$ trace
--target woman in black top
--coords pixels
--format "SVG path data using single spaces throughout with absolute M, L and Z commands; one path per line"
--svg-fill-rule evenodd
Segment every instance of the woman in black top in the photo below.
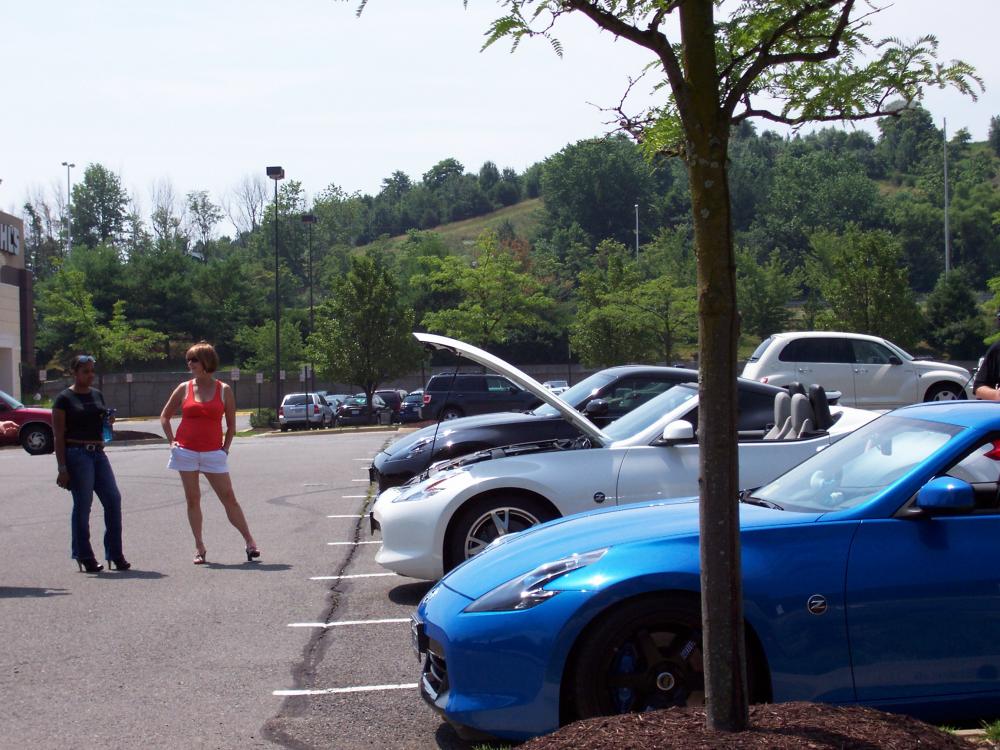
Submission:
M 71 491 L 73 499 L 71 549 L 81 571 L 98 572 L 104 568 L 96 559 L 90 541 L 89 518 L 95 491 L 103 507 L 105 524 L 104 548 L 109 567 L 126 570 L 132 566 L 124 558 L 122 545 L 121 496 L 110 464 L 104 452 L 103 424 L 107 411 L 102 393 L 91 387 L 94 379 L 96 360 L 87 354 L 74 357 L 71 366 L 75 383 L 56 396 L 52 411 L 55 454 L 58 462 L 57 485 Z

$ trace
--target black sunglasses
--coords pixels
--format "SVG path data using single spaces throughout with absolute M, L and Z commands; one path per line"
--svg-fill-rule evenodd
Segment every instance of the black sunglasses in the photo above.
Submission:
M 94 356 L 90 355 L 78 355 L 75 359 L 75 365 L 78 366 L 89 362 L 95 364 L 98 363 Z
M 197 357 L 188 357 L 186 361 L 189 363 L 194 362 L 200 362 L 199 358 Z

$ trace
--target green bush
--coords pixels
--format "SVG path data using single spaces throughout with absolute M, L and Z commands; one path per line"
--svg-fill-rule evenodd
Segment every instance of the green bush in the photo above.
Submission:
M 257 412 L 252 412 L 250 416 L 250 423 L 252 428 L 267 428 L 276 425 L 276 413 L 274 409 L 265 408 L 260 410 L 259 416 Z

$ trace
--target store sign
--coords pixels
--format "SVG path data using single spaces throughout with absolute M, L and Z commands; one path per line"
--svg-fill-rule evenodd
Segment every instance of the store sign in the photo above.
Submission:
M 21 248 L 21 234 L 19 229 L 12 225 L 0 223 L 0 251 L 13 255 L 19 255 Z

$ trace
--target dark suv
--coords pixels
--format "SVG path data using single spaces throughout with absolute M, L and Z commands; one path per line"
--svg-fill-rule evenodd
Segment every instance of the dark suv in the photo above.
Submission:
M 524 411 L 537 407 L 541 402 L 536 396 L 522 389 L 504 376 L 492 374 L 461 374 L 447 373 L 432 376 L 425 387 L 421 412 L 421 420 L 449 420 L 465 416 L 507 411 Z
M 423 428 L 401 438 L 377 454 L 370 469 L 370 480 L 378 484 L 379 491 L 401 484 L 423 471 L 433 462 L 463 455 L 487 448 L 539 440 L 574 439 L 581 433 L 553 407 L 544 403 L 529 413 L 494 413 L 455 419 Z M 602 427 L 676 384 L 696 381 L 698 372 L 690 369 L 647 366 L 619 366 L 600 371 L 573 386 L 559 396 L 571 406 L 581 411 L 598 427 Z

